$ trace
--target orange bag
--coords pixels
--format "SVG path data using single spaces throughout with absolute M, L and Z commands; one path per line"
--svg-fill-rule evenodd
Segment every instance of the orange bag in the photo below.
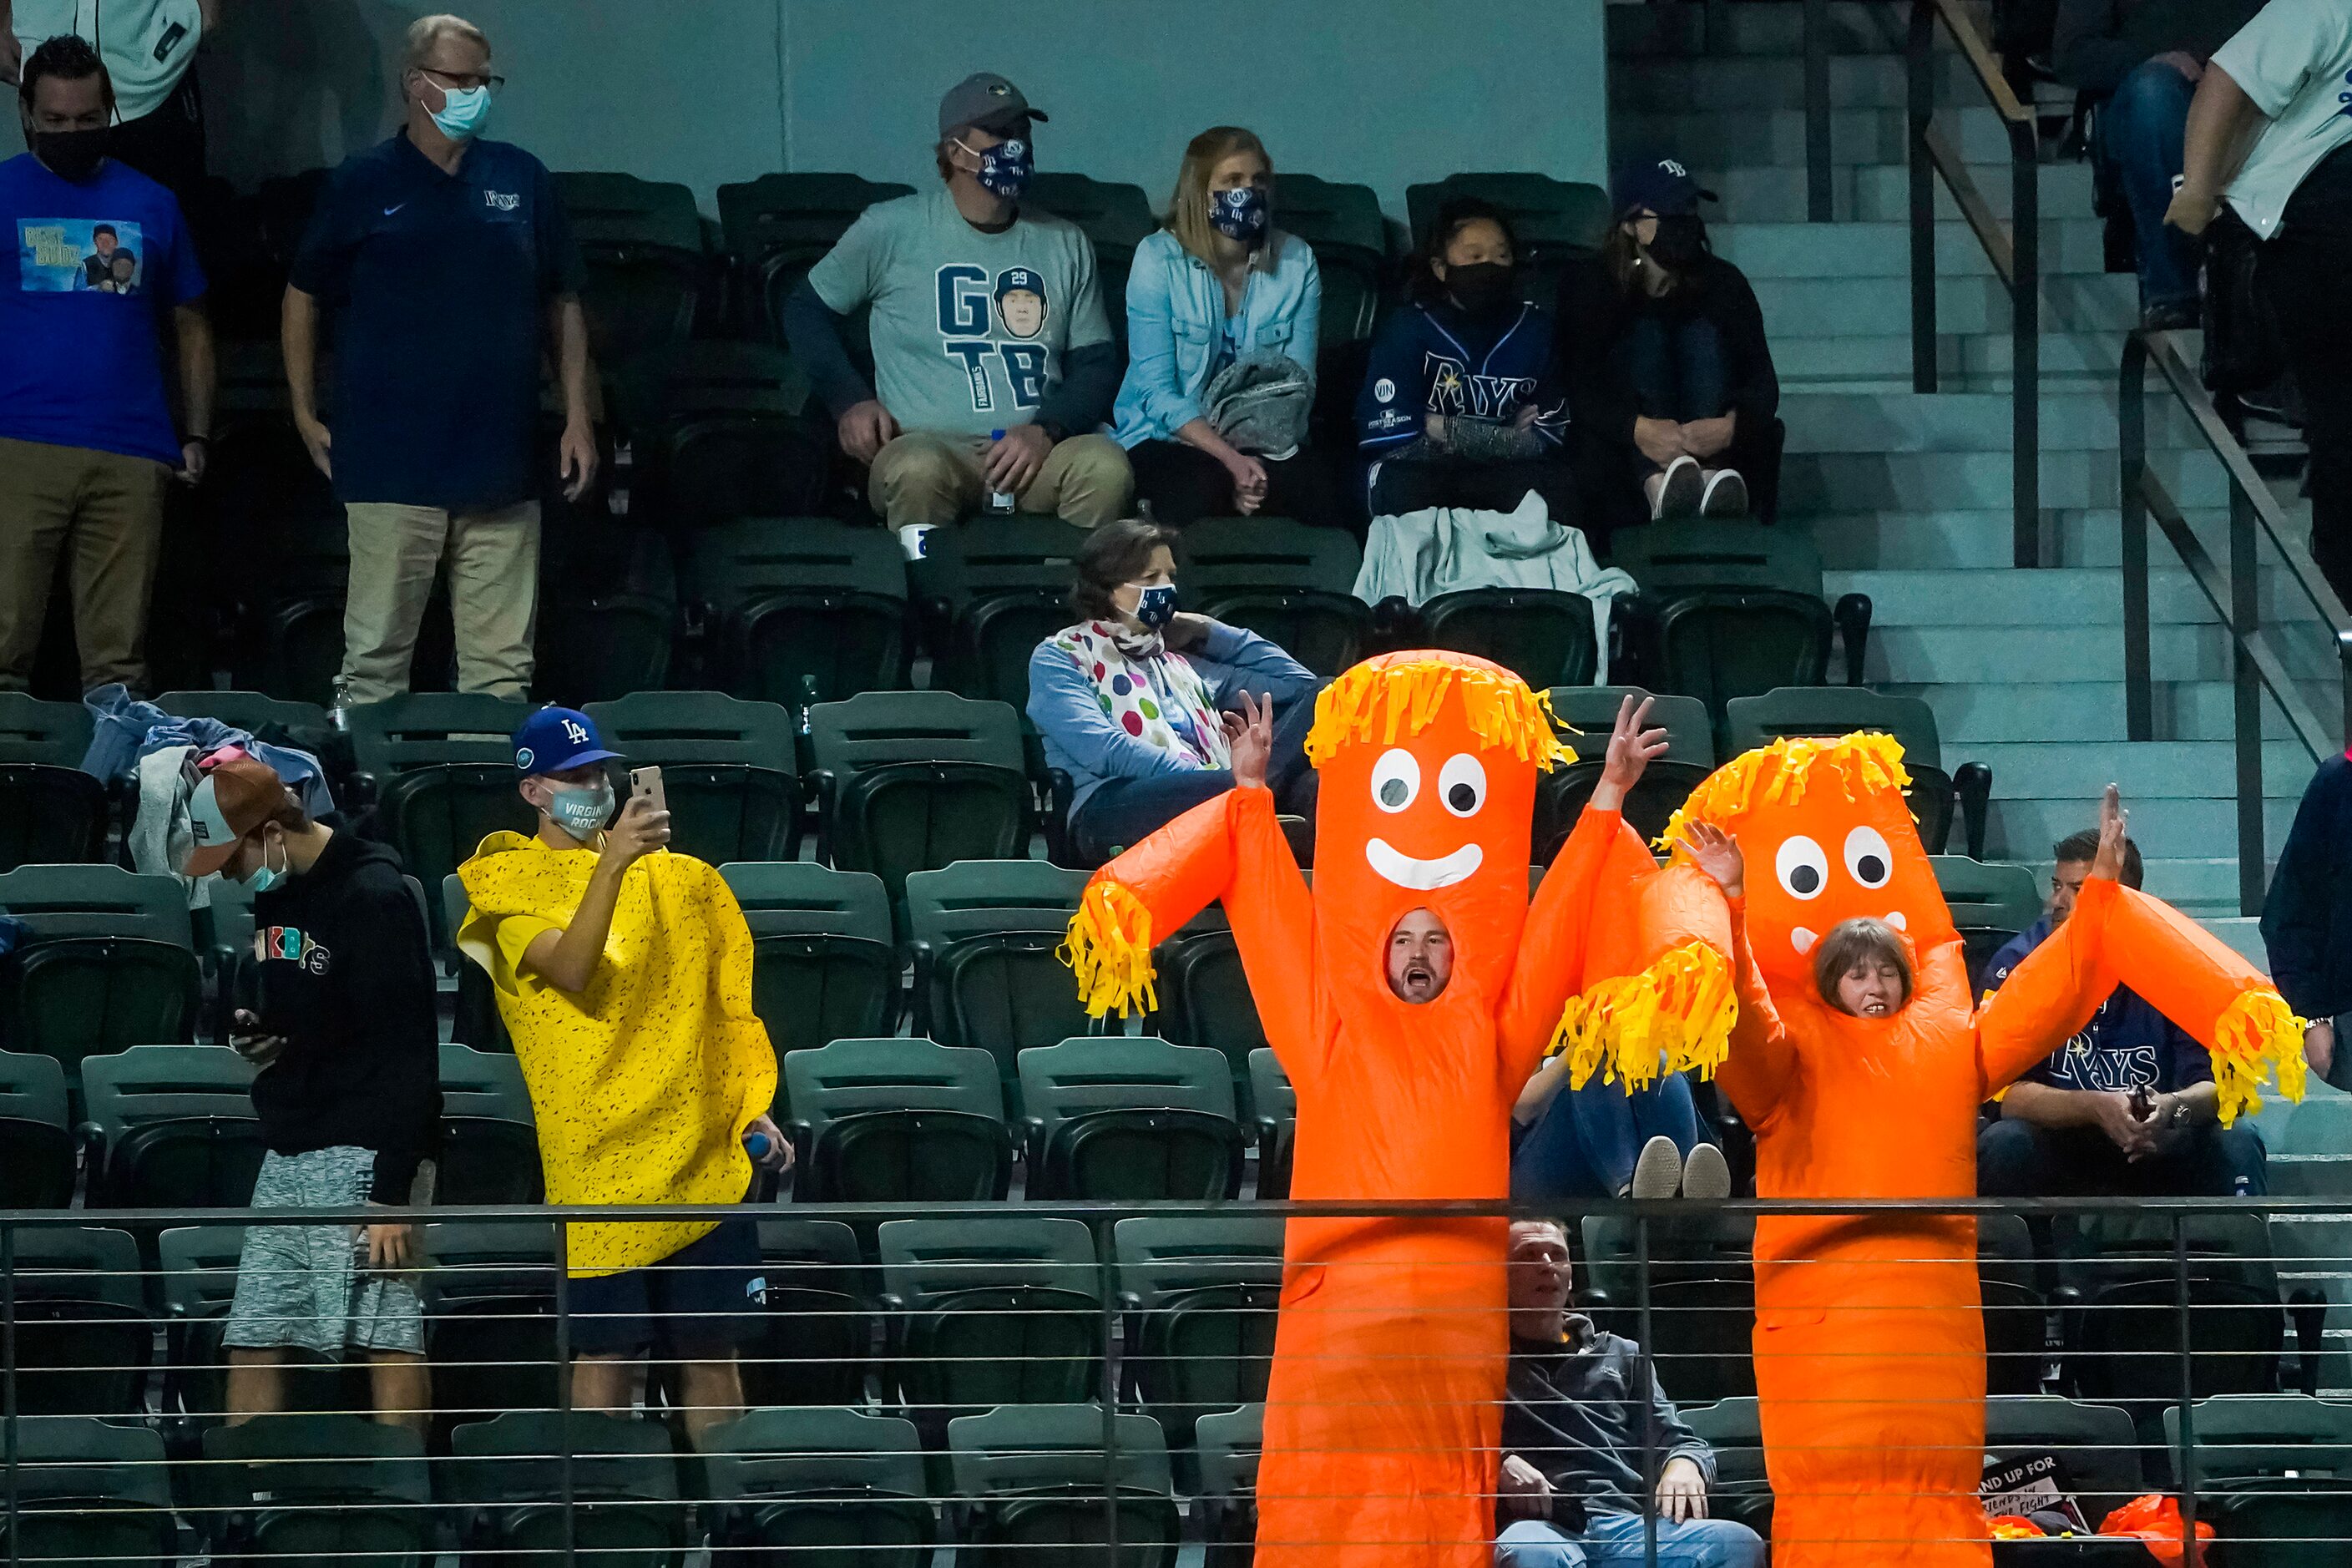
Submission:
M 2098 1533 L 2104 1536 L 2136 1536 L 2142 1541 L 2146 1550 L 2166 1568 L 2181 1568 L 2185 1555 L 2183 1521 L 2178 1499 L 2168 1494 L 2143 1494 L 2111 1512 L 2102 1523 Z M 2198 1568 L 2206 1561 L 2201 1543 L 2215 1538 L 2213 1525 L 2200 1519 L 2195 1528 L 2200 1545 L 2196 1556 Z

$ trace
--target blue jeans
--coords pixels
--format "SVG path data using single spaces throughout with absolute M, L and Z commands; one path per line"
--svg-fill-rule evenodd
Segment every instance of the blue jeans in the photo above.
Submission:
M 1643 1520 L 1632 1514 L 1592 1512 L 1581 1535 L 1570 1537 L 1546 1521 L 1517 1521 L 1505 1529 L 1496 1542 L 1495 1568 L 1636 1568 L 1646 1561 Z M 1669 1568 L 1760 1568 L 1764 1559 L 1764 1542 L 1749 1527 L 1729 1521 L 1709 1519 L 1677 1522 L 1659 1519 L 1656 1527 L 1656 1562 Z
M 1685 1156 L 1701 1142 L 1713 1142 L 1703 1129 L 1688 1083 L 1681 1073 L 1665 1073 L 1649 1087 L 1627 1095 L 1622 1083 L 1604 1083 L 1597 1074 L 1580 1090 L 1563 1087 L 1521 1139 L 1513 1153 L 1511 1189 L 1515 1202 L 1541 1204 L 1578 1198 L 1614 1197 L 1630 1184 L 1639 1151 L 1652 1137 L 1667 1135 Z
M 1618 342 L 1614 356 L 1633 387 L 1640 416 L 1682 423 L 1721 416 L 1729 407 L 1727 364 L 1720 337 L 1713 321 L 1693 317 L 1671 324 L 1660 315 L 1644 312 L 1634 319 Z M 1659 472 L 1658 466 L 1642 456 L 1639 462 L 1643 474 Z
M 1187 811 L 1234 787 L 1231 770 L 1219 769 L 1107 779 L 1074 814 L 1070 831 L 1078 853 L 1098 864 L 1143 838 Z M 1281 810 L 1311 816 L 1317 775 L 1304 754 L 1304 740 L 1313 722 L 1316 693 L 1309 691 L 1277 705 L 1267 780 Z
M 2169 65 L 2151 59 L 2133 69 L 2095 112 L 2090 151 L 2103 179 L 2121 191 L 2132 216 L 2142 307 L 2194 302 L 2198 297 L 2198 263 L 2194 245 L 2186 237 L 2165 226 L 2163 218 L 2183 170 L 2185 124 L 2195 87 Z

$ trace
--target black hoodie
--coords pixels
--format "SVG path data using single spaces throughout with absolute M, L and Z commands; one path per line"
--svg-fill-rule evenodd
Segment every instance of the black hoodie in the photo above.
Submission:
M 376 1151 L 371 1201 L 409 1205 L 418 1165 L 436 1147 L 441 1107 L 435 978 L 424 915 L 392 850 L 346 831 L 334 834 L 310 868 L 253 900 L 260 1032 L 285 1037 L 283 1052 L 257 1077 L 251 1096 L 269 1149 L 283 1155 L 350 1145 Z

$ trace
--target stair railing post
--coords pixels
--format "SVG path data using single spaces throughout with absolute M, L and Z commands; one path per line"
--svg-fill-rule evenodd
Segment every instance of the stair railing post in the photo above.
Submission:
M 2016 567 L 2030 568 L 2040 563 L 2038 374 L 2039 316 L 2038 220 L 2038 132 L 2032 119 L 2010 123 L 2012 171 L 2012 274 L 2010 289 L 2012 318 L 2013 447 L 2013 557 Z
M 2150 637 L 2149 563 L 2147 508 L 2143 482 L 2146 466 L 2145 378 L 2148 348 L 2141 333 L 2128 334 L 2123 353 L 2118 406 L 2120 538 L 2122 571 L 2123 654 L 2127 739 L 2137 742 L 2154 739 Z
M 1916 393 L 1933 393 L 1937 389 L 1934 174 L 1927 139 L 1934 108 L 1933 33 L 1935 15 L 1930 0 L 1913 0 L 1909 12 L 1906 54 L 1907 74 L 1908 216 L 1910 229 L 1911 298 L 1913 381 Z
M 1831 115 L 1828 45 L 1828 0 L 1804 0 L 1802 17 L 1803 79 L 1809 223 L 1825 224 L 1832 221 L 1833 195 L 1831 149 Z
M 2255 515 L 2252 499 L 2232 479 L 2230 526 L 2231 652 L 2237 798 L 2240 911 L 2244 916 L 2260 916 L 2265 887 L 2262 690 L 2259 673 L 2247 640 L 2260 630 Z

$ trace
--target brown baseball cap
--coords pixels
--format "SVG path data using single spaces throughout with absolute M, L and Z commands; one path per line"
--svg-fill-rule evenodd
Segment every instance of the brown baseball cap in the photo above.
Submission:
M 269 766 L 245 753 L 226 756 L 205 768 L 190 801 L 190 821 L 195 847 L 184 864 L 184 874 L 195 878 L 220 871 L 235 853 L 239 841 L 260 826 L 285 804 L 288 793 L 278 774 Z

